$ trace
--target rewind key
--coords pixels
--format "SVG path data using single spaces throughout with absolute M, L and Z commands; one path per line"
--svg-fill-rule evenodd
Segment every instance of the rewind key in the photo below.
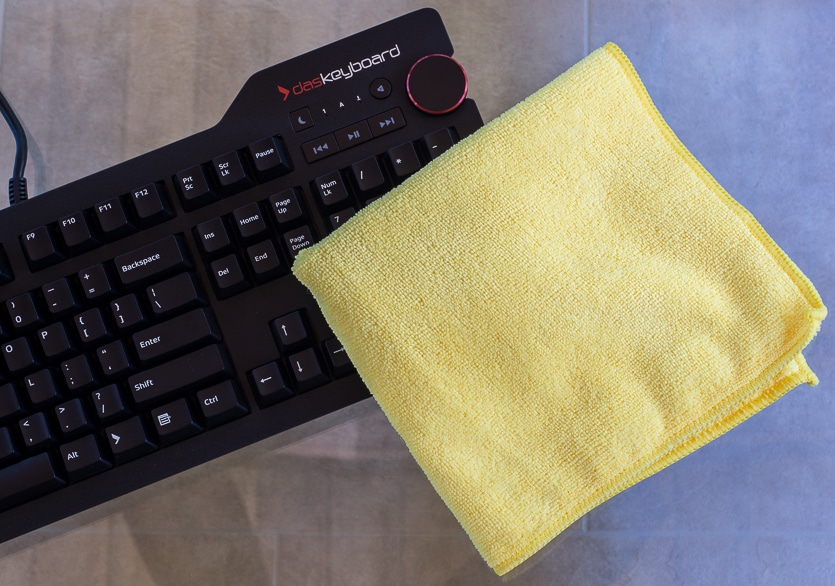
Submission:
M 340 148 L 333 134 L 328 134 L 302 144 L 302 150 L 306 160 L 309 163 L 325 158 L 338 152 Z

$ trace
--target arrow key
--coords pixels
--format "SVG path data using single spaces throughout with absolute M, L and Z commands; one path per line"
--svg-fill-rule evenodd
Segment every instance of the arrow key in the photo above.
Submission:
M 274 361 L 258 367 L 249 372 L 250 378 L 258 401 L 262 406 L 266 406 L 288 398 L 292 396 L 293 392 L 287 383 L 281 371 L 279 364 Z
M 323 384 L 329 380 L 324 371 L 317 355 L 313 347 L 291 355 L 288 359 L 290 368 L 297 387 L 301 391 L 305 391 Z

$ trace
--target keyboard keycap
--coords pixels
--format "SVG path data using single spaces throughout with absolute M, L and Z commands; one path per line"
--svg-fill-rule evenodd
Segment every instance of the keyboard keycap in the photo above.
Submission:
M 89 423 L 80 399 L 76 398 L 55 407 L 55 415 L 61 432 L 66 435 L 74 434 L 89 427 Z
M 236 255 L 232 254 L 214 261 L 210 265 L 211 271 L 219 297 L 224 298 L 235 294 L 247 288 L 248 284 L 238 259 Z
M 375 157 L 370 157 L 357 162 L 351 165 L 351 171 L 356 185 L 360 193 L 364 197 L 368 197 L 379 194 L 386 186 L 386 181 L 379 163 Z
M 307 341 L 310 336 L 310 332 L 300 311 L 296 311 L 280 317 L 271 322 L 271 327 L 276 340 L 282 348 L 286 349 L 294 347 Z
M 112 290 L 111 284 L 105 268 L 103 264 L 98 264 L 78 272 L 77 276 L 83 292 L 87 300 L 93 301 L 98 300 L 110 294 Z
M 91 394 L 91 397 L 96 415 L 99 421 L 107 421 L 126 413 L 126 408 L 122 400 L 121 394 L 117 385 L 112 384 L 101 388 Z
M 413 144 L 409 142 L 392 148 L 387 151 L 387 156 L 395 177 L 399 180 L 405 179 L 420 169 L 421 167 L 417 152 Z
M 41 496 L 64 485 L 63 480 L 57 475 L 47 453 L 42 453 L 7 467 L 0 470 L 0 509 L 4 510 L 21 503 Z
M 344 376 L 351 373 L 355 370 L 341 342 L 336 338 L 330 338 L 324 342 L 323 346 L 326 353 L 331 370 L 336 376 Z
M 246 414 L 249 410 L 239 397 L 234 384 L 230 381 L 225 381 L 198 392 L 196 398 L 207 427 L 214 427 Z
M 150 440 L 138 415 L 127 420 L 116 424 L 105 429 L 105 436 L 108 442 L 111 453 L 117 465 L 154 451 L 157 447 Z
M 76 254 L 90 249 L 95 246 L 96 241 L 89 227 L 85 214 L 82 212 L 77 212 L 58 220 L 58 227 L 65 245 L 72 253 Z
M 334 171 L 325 175 L 317 177 L 314 182 L 315 190 L 319 197 L 322 204 L 326 206 L 334 205 L 347 200 L 349 196 L 347 188 L 341 175 L 338 171 Z
M 198 206 L 204 205 L 218 198 L 211 188 L 203 167 L 198 165 L 189 168 L 179 172 L 175 176 L 175 180 L 180 192 L 184 206 L 188 209 L 192 209 Z
M 40 322 L 41 318 L 35 306 L 34 298 L 28 293 L 24 293 L 6 301 L 5 305 L 12 324 L 16 329 L 23 329 L 36 324 Z
M 41 369 L 23 378 L 23 384 L 26 390 L 31 404 L 36 408 L 40 409 L 59 398 L 59 394 L 50 369 Z
M 54 317 L 75 310 L 78 306 L 70 287 L 68 279 L 62 278 L 42 286 L 41 290 L 48 310 Z
M 10 373 L 14 374 L 22 372 L 37 365 L 38 364 L 34 357 L 27 338 L 18 338 L 2 344 L 2 353 L 6 363 L 7 368 Z
M 265 235 L 267 228 L 266 223 L 257 202 L 252 202 L 233 211 L 233 218 L 239 234 L 242 239 L 249 239 Z
M 95 435 L 88 435 L 84 437 L 61 446 L 59 451 L 69 480 L 74 482 L 111 468 L 110 464 L 103 458 Z
M 132 339 L 135 351 L 140 360 L 147 363 L 156 359 L 169 356 L 200 344 L 219 341 L 220 337 L 214 322 L 205 309 L 196 309 L 189 312 L 148 328 L 133 335 Z
M 426 151 L 430 159 L 435 159 L 447 150 L 452 147 L 454 143 L 454 139 L 449 129 L 444 128 L 426 135 L 423 140 Z
M 0 421 L 4 421 L 12 419 L 24 413 L 14 386 L 10 383 L 0 385 Z
M 110 334 L 100 309 L 94 308 L 75 316 L 74 320 L 79 338 L 83 344 L 88 345 L 98 344 L 109 338 Z
M 281 273 L 282 264 L 273 244 L 269 239 L 247 248 L 247 255 L 250 266 L 258 282 L 263 282 Z
M 155 278 L 174 270 L 187 268 L 187 261 L 179 238 L 173 235 L 143 246 L 129 253 L 117 256 L 114 260 L 117 272 L 121 282 L 125 286 Z
M 352 207 L 340 211 L 334 214 L 331 214 L 328 218 L 329 225 L 332 230 L 336 230 L 356 213 L 356 210 Z
M 139 405 L 144 405 L 178 392 L 187 390 L 201 383 L 209 382 L 215 379 L 230 375 L 228 365 L 218 346 L 213 345 L 198 350 L 184 356 L 132 376 L 128 380 L 128 384 L 135 402 Z
M 286 189 L 269 197 L 269 202 L 277 224 L 286 225 L 296 220 L 303 217 L 303 211 L 299 199 L 299 192 L 295 189 Z
M 232 192 L 244 188 L 251 183 L 246 174 L 241 158 L 237 151 L 233 151 L 212 159 L 212 163 L 218 182 L 225 192 Z
M 293 396 L 293 391 L 286 381 L 277 362 L 272 362 L 253 369 L 250 373 L 250 375 L 258 402 L 263 406 L 269 405 Z
M 79 391 L 94 384 L 96 380 L 88 362 L 86 355 L 82 354 L 65 361 L 61 365 L 61 370 L 64 376 L 66 387 L 72 391 Z
M 276 137 L 269 137 L 248 145 L 249 152 L 257 173 L 262 180 L 265 179 L 285 174 L 292 170 L 292 165 L 284 150 L 281 140 Z
M 110 378 L 118 375 L 123 374 L 131 369 L 131 364 L 127 356 L 122 342 L 117 340 L 110 343 L 97 349 L 96 353 L 101 371 L 105 377 Z
M 339 149 L 333 134 L 326 135 L 302 144 L 302 148 L 303 154 L 307 162 L 311 163 L 337 153 Z
M 115 197 L 100 203 L 94 207 L 95 214 L 101 231 L 107 239 L 112 240 L 122 237 L 134 231 L 134 227 L 130 223 L 121 198 Z
M 164 315 L 170 312 L 185 309 L 202 302 L 190 273 L 181 273 L 146 289 L 146 295 L 152 310 L 158 316 Z
M 328 381 L 328 377 L 323 370 L 318 357 L 312 347 L 289 356 L 288 362 L 297 387 L 301 391 L 305 391 L 321 385 Z
M 54 241 L 51 232 L 47 226 L 41 226 L 29 232 L 23 234 L 20 238 L 23 249 L 30 266 L 34 270 L 38 270 L 54 264 L 63 258 Z
M 42 350 L 46 358 L 51 359 L 61 358 L 71 352 L 73 348 L 71 343 L 67 335 L 64 325 L 60 322 L 56 322 L 38 331 L 37 335 L 40 341 Z
M 368 123 L 363 120 L 342 129 L 334 133 L 338 144 L 341 150 L 345 150 L 371 140 L 372 136 Z
M 229 249 L 231 245 L 229 235 L 221 217 L 217 217 L 197 225 L 196 229 L 197 240 L 205 253 L 210 254 L 222 252 Z
M 163 188 L 159 185 L 155 183 L 151 183 L 133 190 L 130 195 L 134 210 L 141 223 L 148 225 L 152 224 L 167 218 L 170 214 L 167 207 Z
M 127 330 L 136 326 L 142 325 L 146 321 L 136 295 L 130 294 L 112 301 L 110 304 L 111 313 L 115 324 L 121 330 Z
M 295 230 L 285 233 L 283 237 L 287 251 L 293 259 L 296 257 L 299 252 L 305 248 L 312 246 L 314 242 L 311 229 L 309 226 L 305 225 Z
M 375 138 L 402 128 L 406 126 L 406 122 L 401 110 L 399 108 L 395 108 L 370 118 L 367 121 Z
M 22 439 L 25 446 L 30 449 L 37 448 L 52 443 L 54 439 L 46 418 L 43 413 L 39 412 L 19 420 L 19 427 Z
M 194 419 L 184 397 L 151 411 L 151 418 L 153 422 L 161 445 L 169 445 L 195 435 L 200 432 L 201 428 Z

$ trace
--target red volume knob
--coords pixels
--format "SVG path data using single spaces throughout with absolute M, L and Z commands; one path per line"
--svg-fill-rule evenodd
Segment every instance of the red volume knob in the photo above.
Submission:
M 429 114 L 438 115 L 449 113 L 457 108 L 466 99 L 468 88 L 468 81 L 466 73 L 463 68 L 456 60 L 449 56 L 441 54 L 432 54 L 423 57 L 414 63 L 408 74 L 406 82 L 408 96 L 413 104 L 420 110 Z

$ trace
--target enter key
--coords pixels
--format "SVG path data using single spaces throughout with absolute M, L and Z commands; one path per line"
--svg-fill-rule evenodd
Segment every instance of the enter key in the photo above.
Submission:
M 205 309 L 199 308 L 136 333 L 132 339 L 137 354 L 141 361 L 147 362 L 179 353 L 201 344 L 220 341 L 220 335 L 214 321 Z

